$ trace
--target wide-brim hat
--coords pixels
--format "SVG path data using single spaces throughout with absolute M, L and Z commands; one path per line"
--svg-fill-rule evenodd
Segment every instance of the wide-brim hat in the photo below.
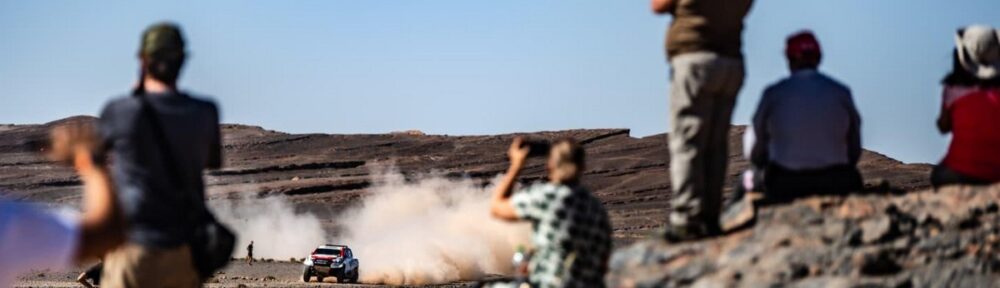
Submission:
M 956 36 L 956 46 L 959 62 L 963 69 L 979 79 L 988 80 L 1000 77 L 1000 32 L 992 27 L 983 25 L 973 25 L 959 30 Z

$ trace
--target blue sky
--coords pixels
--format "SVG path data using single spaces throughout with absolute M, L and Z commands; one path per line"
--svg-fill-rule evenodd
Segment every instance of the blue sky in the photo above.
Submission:
M 633 137 L 667 132 L 667 68 L 662 47 L 668 18 L 650 14 L 647 1 L 553 0 L 458 1 L 159 1 L 2 1 L 0 10 L 0 123 L 41 123 L 72 115 L 95 114 L 110 97 L 125 94 L 137 76 L 135 56 L 141 30 L 159 20 L 173 20 L 184 26 L 192 56 L 181 83 L 184 88 L 213 98 L 222 105 L 224 122 L 251 124 L 288 132 L 375 133 L 414 129 L 436 134 L 478 134 L 580 128 L 631 128 Z M 976 22 L 1000 27 L 1000 0 L 840 0 L 758 0 L 748 20 L 745 34 L 748 75 L 733 121 L 737 124 L 748 123 L 763 87 L 788 74 L 781 53 L 785 35 L 807 27 L 817 32 L 827 55 L 822 69 L 852 87 L 864 120 L 864 146 L 908 162 L 937 162 L 946 150 L 947 138 L 938 134 L 933 125 L 939 105 L 940 79 L 948 69 L 955 28 Z

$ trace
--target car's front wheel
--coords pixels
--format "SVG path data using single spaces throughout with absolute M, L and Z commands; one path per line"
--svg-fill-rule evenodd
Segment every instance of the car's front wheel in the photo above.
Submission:
M 303 272 L 302 279 L 303 282 L 310 282 L 311 278 L 313 275 L 311 267 L 307 266 L 306 266 Z
M 350 281 L 352 283 L 358 283 L 359 278 L 360 274 L 360 268 L 356 268 L 352 274 L 352 278 L 351 276 Z

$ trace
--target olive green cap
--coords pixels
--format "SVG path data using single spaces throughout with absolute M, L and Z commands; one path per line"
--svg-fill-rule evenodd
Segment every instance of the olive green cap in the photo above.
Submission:
M 163 22 L 152 25 L 145 30 L 142 36 L 141 45 L 139 53 L 142 56 L 162 55 L 164 53 L 178 52 L 183 53 L 185 49 L 185 42 L 180 29 L 178 25 L 168 22 Z

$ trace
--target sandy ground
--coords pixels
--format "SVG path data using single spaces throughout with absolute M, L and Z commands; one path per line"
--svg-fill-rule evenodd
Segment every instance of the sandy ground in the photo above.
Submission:
M 256 262 L 251 267 L 243 261 L 233 261 L 230 265 L 209 282 L 205 287 L 388 287 L 388 285 L 362 284 L 337 284 L 334 278 L 326 278 L 324 283 L 314 282 L 304 283 L 300 280 L 302 265 L 297 262 Z M 66 271 L 39 271 L 23 275 L 14 287 L 22 288 L 35 287 L 53 288 L 58 287 L 83 287 L 75 282 L 76 278 L 84 268 L 79 268 Z M 446 284 L 420 286 L 424 287 L 438 287 L 445 288 L 474 287 L 475 282 L 461 282 Z

